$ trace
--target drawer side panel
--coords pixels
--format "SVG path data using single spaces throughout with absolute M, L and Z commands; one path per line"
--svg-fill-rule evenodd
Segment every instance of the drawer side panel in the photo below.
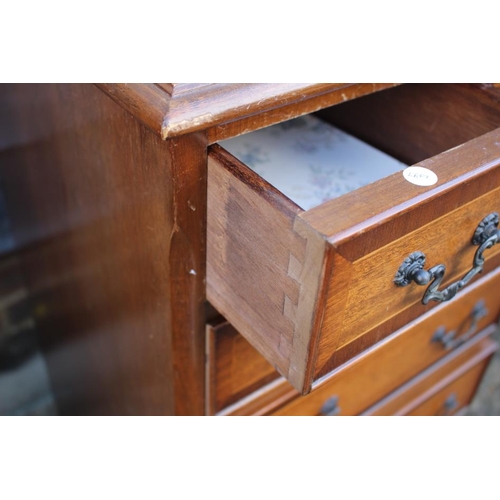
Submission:
M 209 155 L 208 166 L 207 263 L 207 298 L 272 365 L 300 391 L 304 391 L 306 374 L 312 371 L 311 355 L 314 351 L 314 331 L 317 326 L 318 292 L 324 280 L 324 263 L 327 244 L 324 239 L 302 221 L 295 221 L 299 208 L 220 147 L 213 146 Z

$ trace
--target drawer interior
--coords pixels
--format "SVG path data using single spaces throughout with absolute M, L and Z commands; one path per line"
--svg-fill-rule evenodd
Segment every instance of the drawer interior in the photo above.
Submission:
M 307 393 L 315 380 L 362 352 L 436 305 L 421 306 L 422 287 L 397 288 L 393 279 L 402 262 L 411 252 L 424 250 L 433 265 L 443 260 L 449 268 L 442 286 L 459 278 L 470 268 L 476 248 L 470 242 L 477 225 L 488 213 L 499 210 L 500 168 L 500 104 L 494 93 L 476 86 L 462 85 L 404 85 L 323 110 L 316 115 L 403 162 L 432 169 L 439 179 L 435 186 L 423 187 L 409 183 L 399 171 L 311 208 L 305 210 L 219 145 L 210 147 L 208 163 L 207 268 L 207 298 L 269 362 L 282 375 L 300 392 Z M 500 253 L 498 244 L 488 254 L 487 272 L 499 265 Z
M 428 158 L 455 147 L 500 127 L 500 106 L 492 94 L 476 85 L 434 84 L 422 85 L 408 84 L 378 92 L 322 110 L 312 115 L 301 117 L 221 142 L 222 146 L 302 209 L 307 210 L 397 172 Z
M 308 210 L 377 180 L 404 169 L 407 165 L 399 161 L 338 128 L 315 116 L 307 115 L 222 142 L 223 147 L 304 210 Z
M 326 121 L 340 128 L 408 165 L 414 164 L 455 147 L 500 127 L 500 109 L 499 102 L 500 92 L 490 87 L 468 84 L 407 84 L 334 106 L 320 111 L 316 114 Z

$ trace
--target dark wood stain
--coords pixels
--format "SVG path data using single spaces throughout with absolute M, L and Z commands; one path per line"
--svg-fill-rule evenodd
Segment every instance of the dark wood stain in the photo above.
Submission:
M 495 210 L 500 180 L 500 89 L 492 85 L 417 84 L 177 84 L 0 85 L 0 179 L 14 235 L 13 247 L 0 258 L 18 258 L 29 293 L 27 304 L 36 320 L 61 414 L 146 415 L 201 415 L 205 413 L 269 414 L 286 405 L 315 407 L 326 376 L 345 377 L 357 366 L 354 357 L 366 354 L 373 368 L 386 354 L 381 343 L 401 328 L 410 328 L 427 310 L 436 322 L 441 310 L 452 311 L 484 283 L 479 276 L 455 306 L 420 305 L 421 287 L 395 291 L 387 301 L 385 264 L 416 250 L 434 252 L 430 259 L 446 257 L 446 286 L 471 265 L 469 233 L 482 209 Z M 437 172 L 440 182 L 430 189 L 410 185 L 397 174 L 306 212 L 224 150 L 213 142 L 316 111 L 320 116 L 407 163 L 423 165 Z M 466 399 L 471 396 L 495 345 L 472 338 L 470 355 L 451 354 L 432 372 L 423 386 L 409 385 L 393 411 L 436 412 L 441 394 L 438 382 L 452 375 Z M 496 275 L 500 260 L 499 247 L 489 251 L 483 276 Z M 299 399 L 298 393 L 274 369 L 302 384 L 297 390 L 307 392 L 313 380 L 317 381 L 310 398 Z M 234 326 L 216 323 L 211 334 L 206 335 L 206 318 L 216 319 L 219 312 L 230 319 Z M 367 300 L 362 281 L 368 275 L 379 293 L 376 300 Z M 489 322 L 498 316 L 498 294 L 490 290 Z M 207 287 L 218 312 L 206 301 L 207 269 L 214 274 Z M 446 239 L 441 243 L 427 228 L 437 228 Z M 475 375 L 461 382 L 465 368 Z M 392 349 L 405 347 L 402 341 L 392 343 Z M 368 261 L 385 253 L 375 266 Z M 254 348 L 273 361 L 270 365 Z M 240 338 L 235 327 L 249 339 Z
M 183 143 L 166 143 L 96 88 L 89 85 L 2 86 L 2 119 L 9 124 L 11 139 L 2 152 L 2 173 L 9 211 L 12 215 L 16 246 L 20 254 L 60 410 L 64 414 L 202 414 L 204 410 L 204 250 L 206 145 L 202 136 L 186 136 Z

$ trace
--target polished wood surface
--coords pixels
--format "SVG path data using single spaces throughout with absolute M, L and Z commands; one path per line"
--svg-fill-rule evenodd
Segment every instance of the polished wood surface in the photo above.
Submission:
M 236 330 L 233 326 L 223 319 L 219 324 L 207 325 L 207 364 L 208 368 L 207 379 L 207 414 L 211 415 L 219 412 L 280 377 L 276 371 Z
M 319 116 L 407 164 L 414 164 L 471 140 L 500 126 L 500 118 L 497 97 L 484 88 L 472 85 L 442 84 L 405 84 L 387 91 L 363 97 L 320 111 Z
M 6 119 L 11 138 L 1 150 L 2 176 L 18 254 L 21 258 L 60 411 L 64 414 L 204 414 L 204 377 L 205 179 L 206 147 L 203 135 L 191 135 L 166 143 L 96 88 L 89 85 L 17 85 L 1 87 L 2 116 Z
M 318 370 L 334 353 L 338 349 L 350 343 L 385 320 L 414 304 L 420 303 L 427 287 L 411 284 L 406 287 L 396 287 L 393 281 L 396 272 L 407 256 L 416 251 L 423 251 L 426 256 L 426 269 L 438 264 L 445 264 L 447 271 L 440 289 L 444 289 L 448 284 L 461 278 L 472 268 L 474 255 L 478 247 L 470 243 L 477 226 L 484 217 L 498 209 L 500 189 L 494 189 L 489 193 L 432 222 L 376 251 L 353 261 L 336 260 L 350 269 L 347 276 L 332 275 L 324 320 L 317 361 Z M 494 246 L 484 257 L 489 258 L 500 253 L 500 246 Z M 349 282 L 349 295 L 347 298 L 341 289 Z M 336 312 L 340 307 L 347 312 L 342 319 Z M 421 314 L 427 310 L 426 306 L 421 305 Z M 337 332 L 334 336 L 329 332 Z
M 367 213 L 357 216 L 355 210 L 349 213 L 353 224 L 350 228 L 339 218 L 324 218 L 325 213 L 337 214 L 340 208 L 334 199 L 323 207 L 324 213 L 309 211 L 302 216 L 312 224 L 320 224 L 319 231 L 328 229 L 331 243 L 342 256 L 335 257 L 350 270 L 346 276 L 332 276 L 324 323 L 324 327 L 339 332 L 343 327 L 344 333 L 336 338 L 322 334 L 317 363 L 318 371 L 323 364 L 335 365 L 335 352 L 389 317 L 393 317 L 421 300 L 425 288 L 413 284 L 403 288 L 393 286 L 392 278 L 404 259 L 414 251 L 425 252 L 428 266 L 444 263 L 447 270 L 441 289 L 461 277 L 471 268 L 474 255 L 477 249 L 470 241 L 479 222 L 488 214 L 498 210 L 498 199 L 500 180 L 500 129 L 420 164 L 432 169 L 439 177 L 438 185 L 432 190 L 409 185 L 401 176 L 392 176 L 379 183 L 385 185 L 385 193 L 392 193 L 391 197 L 383 196 L 386 201 L 386 210 L 380 211 L 382 196 L 377 194 L 377 185 L 371 185 L 369 190 L 360 189 L 358 194 L 372 201 L 376 211 L 368 220 Z M 331 315 L 340 304 L 351 312 L 343 326 L 338 325 L 339 316 Z M 485 254 L 487 261 L 495 258 L 500 249 L 497 245 Z M 342 285 L 348 280 L 352 292 L 348 298 L 342 292 Z M 414 187 L 416 192 L 414 200 L 402 201 L 400 195 L 409 196 Z M 334 227 L 330 221 L 339 221 L 339 227 Z M 428 306 L 420 306 L 421 315 Z M 365 303 L 374 305 L 366 310 Z M 399 328 L 403 325 L 395 323 L 393 327 Z M 351 199 L 352 206 L 357 202 Z
M 316 87 L 314 93 L 312 87 L 308 88 L 306 92 L 298 92 L 294 97 L 301 98 L 296 101 L 288 96 L 282 105 L 270 107 L 264 111 L 257 113 L 249 114 L 246 108 L 242 114 L 230 116 L 231 120 L 215 125 L 207 130 L 208 140 L 210 144 L 265 127 L 331 106 L 392 87 L 396 84 L 365 84 L 333 84 L 328 92 L 318 92 L 322 87 Z M 262 105 L 259 100 L 258 105 Z
M 488 313 L 477 323 L 473 336 L 481 332 L 482 337 L 489 335 L 492 329 L 485 329 L 498 320 L 500 311 L 497 294 L 500 289 L 500 272 L 497 271 L 494 277 L 485 279 L 452 302 L 442 305 L 413 322 L 345 365 L 341 367 L 324 381 L 320 382 L 311 394 L 297 399 L 275 414 L 282 415 L 319 415 L 322 406 L 328 398 L 335 395 L 339 397 L 340 415 L 357 415 L 439 360 L 448 355 L 450 351 L 440 343 L 431 342 L 436 330 L 444 325 L 447 331 L 455 330 L 458 337 L 471 326 L 471 311 L 479 300 L 484 300 Z
M 303 83 L 257 83 L 253 84 L 237 83 L 172 83 L 168 84 L 98 84 L 101 89 L 133 115 L 165 139 L 201 131 L 206 132 L 211 142 L 253 130 L 341 102 L 391 87 L 396 84 Z M 239 125 L 233 126 L 236 121 Z
M 258 390 L 218 413 L 219 416 L 268 416 L 279 407 L 300 396 L 298 392 L 284 379 L 280 378 Z
M 498 267 L 500 263 L 500 259 L 499 255 L 487 262 L 488 268 L 485 273 L 492 272 L 491 278 L 482 278 L 471 283 L 465 288 L 451 301 L 444 303 L 433 302 L 424 308 L 420 302 L 394 316 L 382 324 L 375 327 L 364 335 L 339 348 L 322 367 L 318 374 L 320 381 L 329 374 L 337 367 L 346 363 L 353 357 L 380 342 L 391 339 L 395 331 L 411 330 L 414 326 L 424 322 L 427 328 L 434 333 L 437 328 L 444 327 L 447 331 L 456 330 L 458 335 L 462 335 L 471 324 L 471 312 L 480 300 L 484 300 L 488 313 L 480 319 L 476 330 L 480 330 L 498 318 L 500 306 L 500 294 L 498 284 Z M 434 315 L 435 310 L 438 314 Z
M 309 242 L 294 230 L 295 216 L 300 210 L 297 206 L 218 146 L 211 148 L 208 164 L 207 264 L 207 298 L 247 339 L 274 367 L 297 387 L 302 387 L 306 369 L 308 344 L 303 339 L 295 340 L 296 325 L 300 325 L 309 332 L 314 322 L 314 311 L 316 304 L 314 288 L 318 288 L 322 269 L 321 240 L 319 253 L 315 247 L 314 233 Z M 298 306 L 299 300 L 305 290 L 309 296 Z M 309 285 L 301 288 L 299 280 L 300 276 Z
M 2 108 L 1 137 L 3 172 L 16 238 L 15 252 L 20 252 L 29 280 L 51 375 L 62 413 L 203 414 L 205 410 L 204 395 L 205 307 L 206 131 L 249 118 L 255 128 L 324 106 L 333 103 L 392 86 L 378 84 L 99 84 L 97 88 L 90 85 L 63 85 L 3 86 L 1 90 Z M 281 115 L 275 110 L 288 106 L 288 111 Z
M 486 215 L 499 210 L 500 178 L 500 128 L 418 164 L 434 171 L 439 178 L 435 186 L 422 187 L 409 183 L 400 172 L 304 212 L 239 161 L 218 146 L 212 147 L 209 156 L 207 282 L 208 298 L 221 312 L 277 369 L 299 391 L 307 394 L 313 381 L 345 362 L 347 352 L 351 357 L 360 353 L 358 339 L 389 320 L 395 330 L 403 326 L 404 311 L 420 303 L 426 288 L 413 285 L 403 288 L 394 286 L 393 279 L 403 260 L 414 251 L 426 253 L 428 268 L 439 263 L 446 264 L 447 270 L 441 289 L 464 275 L 471 267 L 477 247 L 470 243 L 474 230 Z M 500 246 L 496 245 L 484 255 L 489 261 L 500 255 Z M 487 121 L 471 128 L 482 133 L 493 124 Z M 420 306 L 409 321 L 431 308 Z M 451 92 L 448 105 L 462 103 Z M 500 110 L 496 101 L 491 99 L 490 106 Z M 429 141 L 434 141 L 432 131 L 428 131 Z M 361 349 L 369 348 L 371 344 L 364 342 Z M 387 93 L 398 91 L 399 87 L 382 92 Z
M 160 87 L 155 84 L 106 84 L 96 84 L 98 87 L 119 105 L 158 135 L 161 135 L 163 121 L 165 116 L 168 111 L 170 96 Z
M 322 406 L 328 398 L 334 395 L 338 397 L 342 415 L 355 415 L 366 409 L 429 366 L 450 353 L 451 349 L 431 340 L 441 326 L 448 332 L 455 331 L 455 339 L 464 339 L 465 333 L 470 338 L 480 332 L 483 337 L 491 332 L 485 328 L 499 320 L 500 310 L 498 295 L 500 288 L 500 270 L 496 270 L 493 274 L 475 283 L 452 302 L 442 304 L 420 317 L 344 366 L 341 367 L 324 380 L 319 381 L 315 390 L 307 396 L 299 397 L 286 380 L 282 378 L 264 389 L 264 381 L 272 369 L 262 356 L 259 364 L 259 355 L 226 321 L 218 326 L 219 341 L 224 347 L 220 349 L 219 359 L 209 356 L 208 362 L 219 375 L 219 384 L 213 384 L 211 391 L 220 391 L 220 396 L 212 394 L 213 398 L 225 396 L 230 387 L 242 387 L 245 380 L 240 374 L 249 373 L 248 380 L 262 380 L 260 387 L 245 402 L 223 411 L 222 414 L 264 414 L 277 408 L 293 398 L 293 402 L 277 411 L 277 415 L 319 415 Z M 480 301 L 486 310 L 476 323 L 472 318 L 472 312 Z
M 449 384 L 446 388 L 442 389 L 427 399 L 426 401 L 412 409 L 413 404 L 400 410 L 396 415 L 420 416 L 448 416 L 458 414 L 470 404 L 491 358 L 491 354 L 467 371 Z
M 218 366 L 204 356 L 216 351 L 204 332 L 207 318 L 217 316 L 207 308 L 206 287 L 211 301 L 281 373 L 291 380 L 300 392 L 308 392 L 313 381 L 318 392 L 330 373 L 434 307 L 421 308 L 415 290 L 382 317 L 359 282 L 373 271 L 367 260 L 390 249 L 388 261 L 397 262 L 396 253 L 414 243 L 432 243 L 432 260 L 446 258 L 447 280 L 455 279 L 470 263 L 473 250 L 460 247 L 458 257 L 452 257 L 452 245 L 465 234 L 482 207 L 490 209 L 500 185 L 498 136 L 500 99 L 494 87 L 458 85 L 397 86 L 389 84 L 172 84 L 0 85 L 0 178 L 15 239 L 10 252 L 21 264 L 61 414 L 203 415 L 206 411 L 226 415 L 267 414 L 297 398 L 298 391 L 270 370 L 264 378 L 255 370 L 226 361 L 241 340 L 230 341 Z M 215 145 L 208 160 L 207 149 L 214 142 L 316 111 L 327 119 L 358 130 L 364 139 L 386 150 L 438 171 L 439 183 L 430 189 L 414 188 L 394 176 L 306 213 Z M 500 265 L 500 251 L 488 251 L 485 276 Z M 372 318 L 359 331 L 350 316 L 361 311 Z M 351 285 L 367 300 L 366 310 L 355 303 L 354 293 L 345 293 Z M 447 244 L 441 252 L 430 228 L 445 233 Z M 440 221 L 447 218 L 456 224 L 454 233 L 445 231 Z M 382 307 L 393 306 L 392 299 L 382 298 Z M 460 146 L 434 158 L 428 157 L 454 146 Z M 234 387 L 227 371 L 240 381 Z M 376 282 L 389 265 L 385 260 Z M 214 384 L 222 389 L 218 403 Z M 362 103 L 350 109 L 350 99 Z
M 417 377 L 364 412 L 363 415 L 405 415 L 410 413 L 428 400 L 432 398 L 431 406 L 435 412 L 437 400 L 433 397 L 441 393 L 449 394 L 463 385 L 463 391 L 459 392 L 463 399 L 465 394 L 472 395 L 479 382 L 487 365 L 487 361 L 498 348 L 498 344 L 482 335 L 478 335 L 470 341 L 454 351 Z M 472 380 L 465 375 L 472 370 Z M 488 329 L 490 335 L 495 330 L 494 326 Z M 466 377 L 455 384 L 453 383 L 464 376 Z M 441 400 L 440 396 L 436 399 Z M 440 408 L 441 404 L 436 407 Z

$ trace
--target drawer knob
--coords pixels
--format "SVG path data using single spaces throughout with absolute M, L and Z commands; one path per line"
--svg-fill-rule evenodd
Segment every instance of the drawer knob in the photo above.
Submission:
M 339 415 L 341 410 L 339 406 L 338 405 L 338 396 L 333 396 L 327 400 L 323 405 L 320 410 L 320 415 L 323 416 L 335 416 Z
M 439 327 L 434 334 L 431 340 L 431 342 L 441 343 L 446 350 L 454 349 L 472 337 L 476 330 L 480 320 L 488 314 L 488 311 L 483 300 L 480 300 L 473 308 L 470 314 L 470 325 L 466 332 L 459 336 L 457 336 L 457 330 L 452 330 L 448 332 L 444 326 Z
M 456 294 L 459 291 L 469 283 L 474 276 L 483 270 L 484 262 L 483 252 L 500 241 L 500 230 L 498 230 L 499 218 L 499 214 L 494 212 L 483 219 L 477 227 L 471 241 L 475 245 L 479 245 L 473 259 L 472 269 L 468 271 L 463 278 L 451 284 L 442 291 L 438 290 L 439 286 L 444 278 L 446 268 L 444 264 L 439 264 L 427 270 L 424 269 L 426 258 L 425 254 L 419 251 L 414 252 L 407 257 L 398 269 L 393 281 L 398 286 L 406 286 L 413 282 L 421 286 L 429 285 L 423 296 L 421 303 L 426 304 L 432 300 L 439 302 L 444 302 L 453 298 Z

